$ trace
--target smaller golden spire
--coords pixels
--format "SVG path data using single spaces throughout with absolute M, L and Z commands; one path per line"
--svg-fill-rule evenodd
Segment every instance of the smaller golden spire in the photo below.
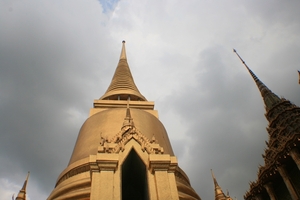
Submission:
M 229 192 L 227 190 L 228 195 L 225 195 L 220 186 L 219 186 L 217 181 L 213 173 L 213 171 L 211 168 L 211 172 L 215 187 L 215 200 L 231 200 L 233 199 L 229 196 Z
M 28 180 L 30 173 L 29 171 L 26 178 L 26 180 L 24 182 L 22 189 L 20 190 L 17 197 L 16 196 L 16 200 L 26 200 L 26 189 Z
M 212 169 L 211 168 L 211 172 L 212 176 L 215 186 L 219 186 L 215 177 Z

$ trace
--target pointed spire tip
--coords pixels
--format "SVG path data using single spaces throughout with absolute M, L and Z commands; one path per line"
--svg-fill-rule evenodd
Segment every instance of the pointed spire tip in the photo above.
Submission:
M 269 108 L 270 108 L 277 103 L 280 102 L 280 98 L 269 89 L 266 85 L 262 83 L 259 79 L 252 71 L 247 65 L 245 62 L 237 52 L 234 48 L 234 52 L 242 62 L 243 64 L 247 69 L 250 74 L 254 80 L 262 96 L 266 107 Z
M 125 40 L 123 40 L 122 43 L 122 48 L 121 52 L 120 59 L 127 59 L 126 55 L 125 44 Z

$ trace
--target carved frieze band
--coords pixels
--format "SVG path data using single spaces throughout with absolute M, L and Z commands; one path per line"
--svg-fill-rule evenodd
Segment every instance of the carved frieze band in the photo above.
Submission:
M 118 161 L 116 160 L 97 160 L 97 161 L 84 164 L 73 169 L 72 169 L 63 175 L 59 180 L 56 185 L 56 186 L 58 185 L 65 180 L 81 173 L 88 172 L 89 170 L 92 174 L 92 172 L 107 171 L 114 171 L 116 170 L 118 165 Z
M 83 165 L 82 165 L 70 170 L 71 171 L 69 171 L 60 178 L 58 182 L 57 182 L 55 187 L 65 180 L 69 178 L 78 174 L 83 173 L 89 171 L 90 171 L 91 167 L 90 169 L 90 164 L 88 163 Z
M 98 148 L 98 153 L 102 154 L 103 153 L 116 154 L 125 149 L 125 145 L 132 139 L 133 139 L 139 143 L 142 151 L 146 151 L 149 154 L 164 154 L 163 148 L 157 142 L 154 136 L 150 140 L 143 134 L 139 131 L 132 125 L 126 125 L 128 126 L 123 126 L 122 130 L 111 139 L 109 140 L 101 135 L 100 140 L 100 144 Z M 108 171 L 110 170 L 115 171 L 118 165 L 118 161 L 114 160 L 109 161 L 100 161 L 102 162 L 97 161 L 94 163 L 88 163 L 84 165 L 72 169 L 62 176 L 57 183 L 56 186 L 65 180 L 75 175 L 89 171 L 93 172 L 98 171 L 104 170 Z M 169 172 L 176 169 L 177 165 L 171 164 L 169 162 L 168 167 Z M 161 165 L 156 166 L 161 168 Z

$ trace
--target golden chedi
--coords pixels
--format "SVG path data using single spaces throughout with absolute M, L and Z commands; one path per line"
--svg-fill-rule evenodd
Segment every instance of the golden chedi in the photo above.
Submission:
M 90 111 L 89 118 L 85 121 L 80 130 L 78 136 L 71 158 L 67 167 L 59 176 L 54 189 L 48 198 L 50 200 L 70 199 L 87 200 L 105 200 L 116 199 L 120 200 L 135 199 L 152 200 L 187 199 L 200 199 L 191 186 L 188 178 L 182 169 L 178 166 L 177 159 L 174 154 L 166 131 L 163 125 L 158 118 L 158 113 L 154 108 L 154 102 L 148 101 L 139 91 L 135 84 L 128 65 L 125 48 L 125 42 L 123 41 L 120 59 L 111 83 L 103 96 L 98 100 L 94 100 L 94 106 Z

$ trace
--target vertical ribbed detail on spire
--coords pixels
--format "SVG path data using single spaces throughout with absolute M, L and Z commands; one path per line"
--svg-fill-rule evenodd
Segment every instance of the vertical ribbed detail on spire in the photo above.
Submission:
M 281 102 L 280 98 L 275 94 L 262 82 L 258 79 L 258 78 L 247 65 L 243 59 L 240 56 L 234 48 L 233 50 L 235 54 L 236 52 L 236 54 L 242 62 L 243 64 L 249 72 L 257 85 L 258 88 L 264 101 L 266 108 L 269 109 L 276 104 L 280 102 Z
M 122 44 L 122 48 L 119 62 L 111 82 L 106 92 L 100 99 L 105 100 L 103 99 L 110 100 L 127 100 L 129 96 L 131 100 L 137 100 L 146 101 L 146 99 L 139 91 L 137 87 L 134 82 L 127 60 L 125 46 L 125 41 L 123 41 Z
M 16 200 L 26 200 L 26 189 L 29 176 L 30 172 L 28 172 L 26 179 L 24 182 L 22 189 L 20 190 L 16 198 Z

